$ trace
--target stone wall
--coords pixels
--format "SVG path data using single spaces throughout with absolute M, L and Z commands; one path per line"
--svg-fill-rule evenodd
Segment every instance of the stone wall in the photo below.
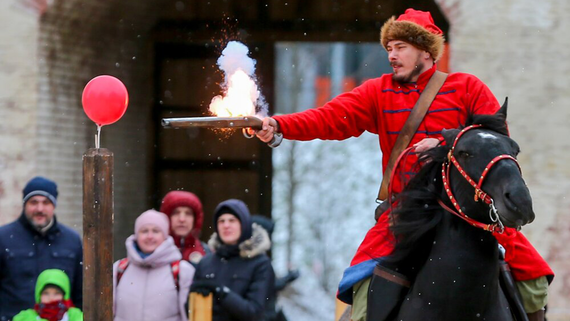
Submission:
M 147 199 L 149 192 L 150 160 L 152 155 L 149 151 L 152 135 L 149 131 L 152 102 L 152 65 L 151 48 L 148 31 L 152 27 L 154 11 L 150 7 L 153 2 L 89 1 L 67 1 L 60 0 L 51 5 L 41 19 L 39 45 L 39 57 L 38 138 L 38 172 L 49 173 L 59 183 L 61 199 L 58 214 L 79 231 L 81 227 L 82 197 L 82 154 L 89 148 L 94 147 L 94 136 L 97 127 L 83 113 L 81 102 L 81 94 L 84 86 L 93 77 L 103 74 L 112 75 L 122 80 L 128 89 L 130 101 L 126 114 L 117 123 L 103 127 L 101 146 L 114 152 L 115 160 L 114 180 L 116 252 L 122 252 L 123 241 L 132 231 L 132 224 L 135 218 L 150 205 Z
M 59 189 L 57 214 L 60 221 L 81 232 L 82 226 L 82 155 L 89 148 L 94 147 L 95 126 L 84 114 L 81 103 L 81 94 L 84 86 L 93 77 L 103 74 L 114 75 L 124 82 L 129 92 L 130 102 L 125 116 L 115 124 L 103 127 L 101 146 L 115 152 L 115 253 L 122 253 L 124 240 L 132 231 L 134 219 L 151 205 L 149 201 L 153 134 L 150 130 L 153 84 L 152 44 L 150 31 L 156 19 L 155 1 L 136 2 L 83 0 L 13 0 L 0 3 L 0 56 L 0 147 L 0 225 L 16 219 L 21 211 L 21 191 L 27 180 L 36 175 L 42 175 L 57 181 Z
M 36 171 L 36 166 L 38 157 L 36 140 L 37 132 L 37 84 L 39 76 L 37 58 L 38 49 L 37 42 L 39 30 L 38 12 L 22 5 L 18 0 L 0 1 L 0 141 L 0 224 L 6 223 L 19 215 L 21 211 L 22 190 L 26 182 Z
M 508 119 L 512 137 L 520 144 L 522 152 L 519 157 L 524 176 L 533 196 L 536 221 L 522 230 L 555 271 L 556 277 L 550 289 L 549 320 L 568 320 L 570 316 L 570 249 L 564 245 L 570 241 L 570 169 L 568 163 L 570 156 L 570 127 L 567 123 L 570 119 L 570 90 L 570 38 L 568 34 L 570 23 L 567 17 L 570 12 L 570 3 L 563 0 L 547 0 L 539 2 L 529 0 L 511 1 L 500 1 L 436 0 L 450 22 L 450 71 L 469 72 L 479 77 L 489 86 L 500 102 L 509 96 L 509 112 Z

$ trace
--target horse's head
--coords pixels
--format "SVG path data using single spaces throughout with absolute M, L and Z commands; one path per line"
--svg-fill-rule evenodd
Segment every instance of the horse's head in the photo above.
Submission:
M 455 158 L 456 166 L 449 164 L 448 178 L 452 194 L 461 212 L 475 220 L 489 225 L 497 217 L 490 209 L 494 206 L 501 222 L 508 227 L 518 228 L 533 221 L 535 217 L 532 207 L 532 200 L 528 189 L 523 179 L 516 157 L 519 152 L 519 145 L 507 135 L 506 122 L 507 100 L 495 115 L 479 116 L 474 116 L 473 123 L 482 125 L 463 132 L 459 130 L 444 130 L 442 134 L 449 146 L 454 146 L 450 152 Z M 481 193 L 475 196 L 478 186 Z M 467 174 L 463 176 L 461 169 Z M 453 158 L 448 161 L 452 162 Z

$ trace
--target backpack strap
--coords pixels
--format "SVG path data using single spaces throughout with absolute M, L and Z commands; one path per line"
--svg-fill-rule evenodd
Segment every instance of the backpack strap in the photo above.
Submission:
M 176 290 L 179 291 L 179 280 L 180 264 L 180 260 L 176 261 L 170 263 L 171 267 L 172 273 L 174 279 Z M 119 261 L 119 262 L 117 270 L 117 284 L 118 286 L 120 280 L 125 272 L 129 264 L 129 262 L 128 258 L 124 258 Z
M 174 279 L 176 290 L 179 291 L 179 280 L 180 264 L 180 260 L 172 262 L 171 263 L 172 274 Z
M 128 258 L 124 258 L 119 261 L 119 262 L 117 270 L 117 279 L 116 284 L 118 285 L 120 280 L 129 264 L 129 262 Z

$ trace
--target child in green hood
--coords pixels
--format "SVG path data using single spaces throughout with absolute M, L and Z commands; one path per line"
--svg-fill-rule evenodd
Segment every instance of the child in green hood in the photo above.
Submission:
M 22 311 L 13 318 L 13 321 L 83 321 L 83 314 L 80 309 L 75 308 L 70 298 L 70 282 L 68 277 L 63 271 L 56 269 L 49 269 L 43 271 L 38 277 L 35 290 L 35 308 Z

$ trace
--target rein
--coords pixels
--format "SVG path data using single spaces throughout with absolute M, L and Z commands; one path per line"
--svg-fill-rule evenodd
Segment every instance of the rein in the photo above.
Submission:
M 476 124 L 464 128 L 457 136 L 447 156 L 447 161 L 442 164 L 442 179 L 446 193 L 450 200 L 456 210 L 454 210 L 445 205 L 441 199 L 437 201 L 444 209 L 466 221 L 473 226 L 480 228 L 486 231 L 493 232 L 503 233 L 504 229 L 504 225 L 501 221 L 496 208 L 495 208 L 493 199 L 481 189 L 484 180 L 490 169 L 501 160 L 513 160 L 522 173 L 520 166 L 515 158 L 510 155 L 503 154 L 495 157 L 487 164 L 480 177 L 477 183 L 470 177 L 460 165 L 453 154 L 456 144 L 464 133 L 470 130 L 483 127 L 484 126 Z M 449 180 L 449 174 L 451 165 L 455 166 L 459 172 L 469 183 L 474 189 L 474 201 L 482 201 L 489 206 L 489 214 L 492 224 L 486 224 L 473 219 L 466 215 L 461 208 L 453 194 Z

